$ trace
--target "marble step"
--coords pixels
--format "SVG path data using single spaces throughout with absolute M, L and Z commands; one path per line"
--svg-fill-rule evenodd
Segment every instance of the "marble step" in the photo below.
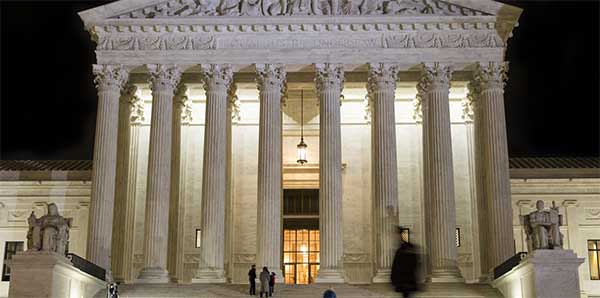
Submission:
M 245 297 L 253 297 L 248 295 L 248 287 L 244 285 L 179 285 L 175 284 L 159 285 L 120 285 L 119 292 L 121 298 L 165 298 L 169 297 L 202 298 Z M 502 298 L 501 294 L 490 286 L 483 284 L 431 284 L 424 286 L 420 292 L 415 293 L 412 297 L 442 298 L 451 297 L 474 298 Z M 344 284 L 332 286 L 339 298 L 357 298 L 361 297 L 376 298 L 390 298 L 403 297 L 400 293 L 394 292 L 389 284 L 365 285 L 351 285 Z M 287 298 L 320 298 L 329 285 L 313 285 L 300 286 L 278 285 L 274 297 Z M 106 292 L 96 294 L 96 298 L 105 298 Z

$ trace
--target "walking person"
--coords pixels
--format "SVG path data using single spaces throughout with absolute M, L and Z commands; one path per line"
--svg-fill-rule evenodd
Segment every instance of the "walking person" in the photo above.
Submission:
M 265 266 L 259 276 L 260 284 L 260 297 L 263 297 L 263 292 L 265 295 L 265 297 L 268 297 L 268 290 L 270 278 L 270 274 L 267 267 Z
M 251 267 L 251 268 L 248 273 L 248 275 L 250 286 L 249 294 L 252 295 L 256 295 L 256 286 L 255 281 L 257 276 L 256 273 L 256 266 L 253 264 Z
M 270 276 L 269 285 L 269 295 L 271 298 L 274 292 L 275 281 L 276 275 L 273 271 Z

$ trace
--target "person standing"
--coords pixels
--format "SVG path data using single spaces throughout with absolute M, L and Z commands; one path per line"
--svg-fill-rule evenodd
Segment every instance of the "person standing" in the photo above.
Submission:
M 268 296 L 268 288 L 270 279 L 270 275 L 267 267 L 265 266 L 259 276 L 260 284 L 260 297 L 263 297 L 263 292 L 267 298 Z
M 273 271 L 270 276 L 269 285 L 269 296 L 272 296 L 274 292 L 274 288 L 276 275 Z
M 248 275 L 250 286 L 249 294 L 252 295 L 256 295 L 256 286 L 255 281 L 257 276 L 256 273 L 256 266 L 253 264 L 251 267 L 251 268 L 248 273 Z
M 401 243 L 400 248 L 396 251 L 391 270 L 391 282 L 394 287 L 396 292 L 401 292 L 404 297 L 410 297 L 412 293 L 418 291 L 417 280 L 417 271 L 419 260 L 418 261 L 417 247 L 408 242 L 405 241 L 400 238 Z M 398 228 L 398 236 L 400 236 L 401 228 Z

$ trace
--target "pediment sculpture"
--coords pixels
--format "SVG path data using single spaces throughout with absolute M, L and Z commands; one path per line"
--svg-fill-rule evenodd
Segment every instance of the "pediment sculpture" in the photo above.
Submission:
M 560 232 L 560 227 L 562 224 L 562 217 L 559 213 L 558 207 L 555 206 L 554 201 L 552 207 L 548 209 L 544 209 L 544 202 L 539 199 L 536 203 L 536 210 L 527 215 L 521 216 L 521 222 L 524 227 L 527 237 L 528 250 L 530 253 L 538 249 L 562 249 L 563 243 L 563 236 Z
M 56 204 L 50 203 L 48 206 L 48 213 L 37 219 L 33 211 L 28 219 L 29 228 L 27 235 L 28 251 L 50 251 L 64 256 L 68 252 L 69 232 L 72 225 L 72 218 L 66 218 L 60 215 Z
M 281 16 L 286 15 L 290 16 L 317 15 L 435 15 L 468 16 L 490 15 L 487 13 L 440 0 L 172 0 L 120 14 L 114 18 L 153 18 L 176 17 L 209 16 Z

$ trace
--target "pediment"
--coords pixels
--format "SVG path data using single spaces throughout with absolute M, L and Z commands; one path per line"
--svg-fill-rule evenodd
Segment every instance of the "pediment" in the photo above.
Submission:
M 161 0 L 121 0 L 96 8 L 79 13 L 86 23 L 110 19 L 154 19 L 177 18 L 244 17 L 320 16 L 465 16 L 492 16 L 501 14 L 503 9 L 509 7 L 520 12 L 520 9 L 490 0 Z
M 129 11 L 113 16 L 113 18 L 150 18 L 212 16 L 291 16 L 297 15 L 301 16 L 312 15 L 318 16 L 329 15 L 440 15 L 465 16 L 490 15 L 483 11 L 462 6 L 445 1 L 437 0 L 369 0 L 358 1 L 346 0 L 337 1 L 327 0 L 172 0 Z

